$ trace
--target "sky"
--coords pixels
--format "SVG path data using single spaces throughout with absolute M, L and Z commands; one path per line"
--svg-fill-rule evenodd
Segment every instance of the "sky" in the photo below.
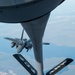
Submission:
M 75 1 L 73 0 L 66 0 L 64 3 L 59 6 L 54 10 L 52 11 L 46 27 L 45 33 L 43 39 L 44 42 L 49 42 L 50 44 L 50 46 L 43 46 L 44 67 L 44 71 L 46 72 L 62 61 L 66 58 L 71 58 L 75 60 L 75 7 L 74 9 L 75 5 Z M 4 39 L 4 37 L 10 37 L 14 38 L 16 37 L 20 38 L 21 36 L 22 28 L 20 24 L 21 23 L 16 24 L 0 23 L 0 75 L 29 75 L 25 69 L 16 61 L 12 55 L 17 52 L 15 48 L 11 49 L 11 42 L 7 40 Z M 61 71 L 55 75 L 75 75 L 75 61 L 73 62 Z M 35 60 L 34 57 L 33 53 L 33 49 L 27 53 L 24 48 L 22 53 L 20 54 L 23 54 L 34 67 L 36 68 Z M 29 39 L 26 33 L 25 32 L 24 37 L 25 37 Z

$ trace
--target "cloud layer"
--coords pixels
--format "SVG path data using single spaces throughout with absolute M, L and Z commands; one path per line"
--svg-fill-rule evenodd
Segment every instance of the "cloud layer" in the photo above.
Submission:
M 8 70 L 8 72 L 1 72 L 0 70 L 0 75 L 16 75 L 12 70 Z

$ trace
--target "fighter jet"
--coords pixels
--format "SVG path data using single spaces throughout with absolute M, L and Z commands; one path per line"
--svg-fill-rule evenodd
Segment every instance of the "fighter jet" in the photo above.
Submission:
M 16 39 L 6 37 L 5 39 L 12 41 L 11 44 L 11 48 L 15 47 L 15 45 L 17 49 L 17 53 L 19 53 L 25 48 L 27 51 L 28 53 L 29 49 L 30 51 L 32 47 L 32 43 L 30 39 L 28 41 L 26 38 L 24 39 L 23 40 L 24 30 L 23 28 L 21 38 L 14 38 Z M 49 45 L 51 43 L 42 43 L 45 45 Z

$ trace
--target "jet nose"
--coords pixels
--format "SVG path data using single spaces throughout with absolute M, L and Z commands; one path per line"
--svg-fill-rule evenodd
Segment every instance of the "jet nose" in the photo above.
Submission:
M 17 49 L 17 53 L 20 53 L 20 50 Z
M 19 53 L 23 50 L 21 46 L 19 45 L 17 49 L 17 53 Z

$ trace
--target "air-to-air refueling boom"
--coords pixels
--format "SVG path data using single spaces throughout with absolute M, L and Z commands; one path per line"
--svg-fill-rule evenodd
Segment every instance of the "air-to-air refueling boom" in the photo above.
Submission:
M 31 40 L 33 45 L 35 59 L 36 61 L 37 71 L 38 75 L 44 75 L 43 72 L 43 62 L 42 47 L 42 40 L 44 33 L 47 23 L 49 17 L 52 10 L 53 10 L 65 0 L 0 0 L 0 22 L 11 23 L 21 23 L 21 24 L 27 33 Z

